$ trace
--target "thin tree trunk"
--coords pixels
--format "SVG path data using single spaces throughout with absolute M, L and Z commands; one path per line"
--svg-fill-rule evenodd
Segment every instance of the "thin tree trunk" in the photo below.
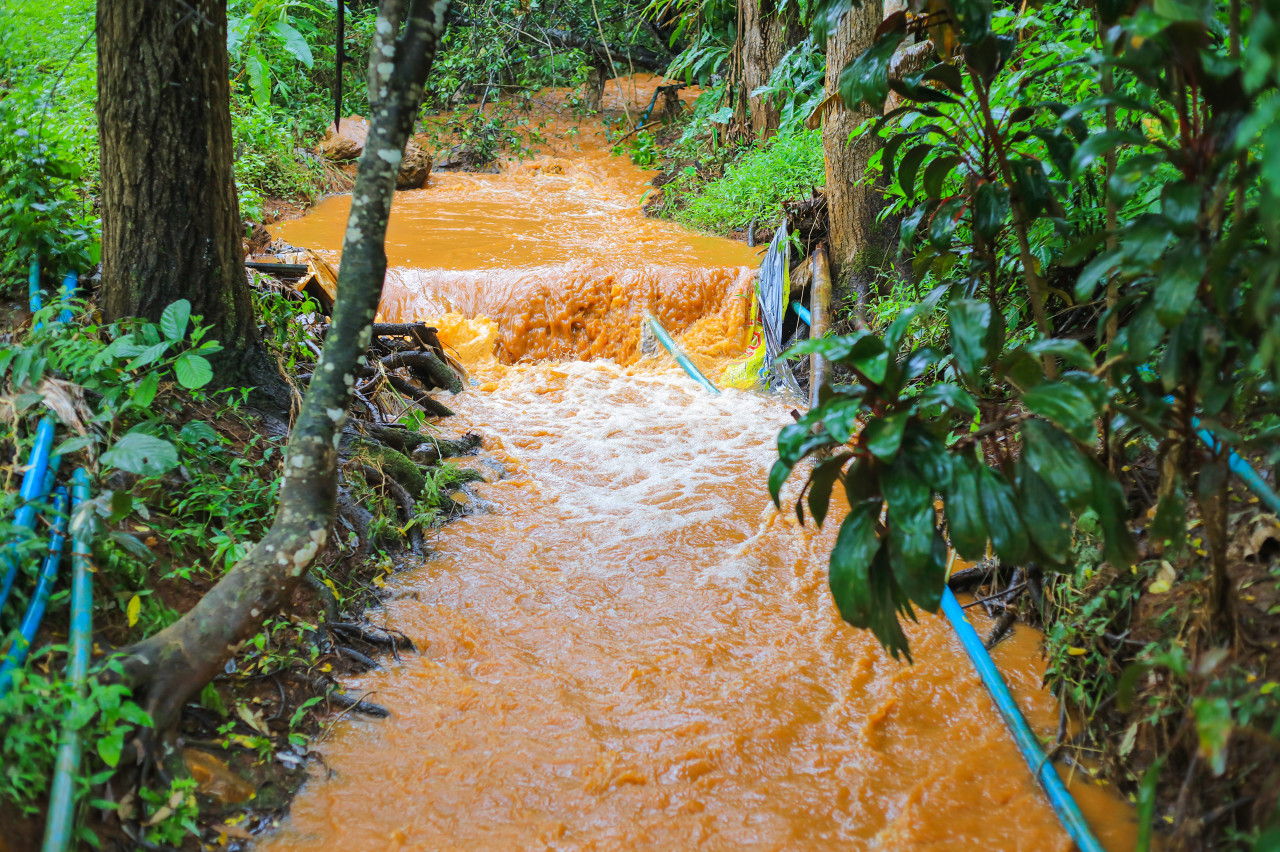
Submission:
M 277 366 L 261 342 L 243 265 L 242 228 L 233 172 L 225 0 L 100 0 L 97 7 L 98 103 L 101 166 L 103 311 L 109 321 L 134 316 L 157 320 L 168 304 L 185 297 L 225 350 L 214 360 L 218 383 L 284 387 Z
M 767 83 L 772 73 L 789 50 L 803 39 L 805 33 L 798 23 L 797 4 L 789 3 L 779 10 L 773 0 L 738 0 L 738 12 L 741 23 L 742 95 L 748 106 L 753 137 L 760 140 L 768 139 L 779 128 L 780 114 L 778 107 L 769 97 L 752 95 L 753 91 Z
M 879 146 L 875 134 L 866 134 L 851 143 L 850 135 L 872 112 L 864 106 L 856 110 L 840 108 L 828 111 L 823 124 L 823 143 L 827 180 L 826 190 L 830 220 L 830 262 L 836 304 L 847 301 L 852 292 L 860 305 L 874 282 L 875 272 L 887 255 L 889 237 L 876 221 L 882 205 L 881 193 L 866 181 L 867 163 Z M 883 19 L 883 0 L 868 0 L 849 10 L 827 41 L 826 93 L 830 95 L 838 91 L 839 76 L 843 68 L 873 43 L 875 31 Z
M 408 17 L 397 40 L 404 0 L 381 0 L 376 27 L 381 36 L 371 56 L 371 72 L 371 119 L 365 149 L 360 161 L 345 236 L 333 321 L 289 441 L 277 515 L 267 535 L 178 622 L 125 651 L 125 674 L 161 732 L 173 727 L 185 703 L 216 675 L 241 644 L 258 632 L 266 618 L 286 602 L 325 544 L 336 498 L 338 441 L 352 399 L 356 372 L 369 344 L 386 268 L 384 240 L 397 174 L 443 28 L 449 0 L 409 0 Z M 387 58 L 393 58 L 393 71 L 385 73 Z

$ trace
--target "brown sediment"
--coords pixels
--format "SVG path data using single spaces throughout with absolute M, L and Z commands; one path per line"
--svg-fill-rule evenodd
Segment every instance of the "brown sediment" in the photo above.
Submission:
M 1071 846 L 944 619 L 927 614 L 908 629 L 916 664 L 887 658 L 872 636 L 842 623 L 826 589 L 826 559 L 840 518 L 819 533 L 771 507 L 764 485 L 778 432 L 793 404 L 733 389 L 712 398 L 666 360 L 638 358 L 639 313 L 654 309 L 708 374 L 744 346 L 753 250 L 644 219 L 638 209 L 645 175 L 579 134 L 582 151 L 511 166 L 498 175 L 443 175 L 426 189 L 399 195 L 387 251 L 394 268 L 381 310 L 386 321 L 431 320 L 443 342 L 467 365 L 476 386 L 449 401 L 461 428 L 477 430 L 504 473 L 480 488 L 496 510 L 453 522 L 434 540 L 435 557 L 391 582 L 387 616 L 421 651 L 352 684 L 392 710 L 388 720 L 346 719 L 321 749 L 333 776 L 310 781 L 283 827 L 260 849 L 810 849 L 829 842 L 850 849 L 1067 850 Z M 992 652 L 1036 731 L 1051 739 L 1057 724 L 1056 703 L 1040 686 L 1043 669 L 1036 632 L 1019 628 Z M 1131 849 L 1134 827 L 1126 804 L 1079 776 L 1071 784 L 1109 849 Z M 338 245 L 345 220 L 342 202 L 334 200 L 278 230 L 288 241 L 320 250 Z

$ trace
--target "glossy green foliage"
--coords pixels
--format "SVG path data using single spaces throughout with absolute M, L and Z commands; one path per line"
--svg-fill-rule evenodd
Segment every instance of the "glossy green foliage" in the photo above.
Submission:
M 982 379 L 1027 359 L 1038 361 L 1040 347 L 1025 345 L 1005 351 L 987 344 L 985 303 L 959 299 L 949 304 L 954 354 L 905 341 L 911 324 L 937 310 L 945 291 L 941 288 L 903 315 L 881 336 L 866 332 L 811 341 L 792 347 L 790 358 L 816 352 L 853 372 L 858 384 L 823 387 L 819 405 L 779 435 L 779 457 L 770 475 L 770 491 L 776 502 L 791 472 L 806 456 L 839 453 L 816 463 L 794 504 L 802 522 L 806 503 L 819 524 L 825 519 L 832 489 L 842 482 L 852 511 L 843 523 L 831 556 L 831 590 L 843 617 L 855 626 L 871 628 L 892 653 L 907 653 L 907 644 L 893 612 L 911 613 L 908 601 L 930 611 L 937 609 L 949 560 L 948 543 L 965 559 L 982 559 L 989 545 L 1000 558 L 1014 563 L 1032 559 L 1047 566 L 1060 566 L 1069 554 L 1071 512 L 1091 507 L 1100 514 L 1124 515 L 1122 495 L 1096 460 L 1089 445 L 1072 436 L 1078 425 L 1075 412 L 1055 409 L 1039 417 L 1026 411 L 1036 394 L 1052 397 L 1051 389 L 1099 383 L 1089 370 L 1071 369 L 1052 382 L 1047 379 L 1003 408 L 1007 434 L 978 426 L 975 416 L 985 405 Z M 1133 557 L 1128 532 L 1119 526 L 1107 538 L 1109 556 L 1119 562 Z M 1064 355 L 1078 363 L 1088 362 L 1088 353 L 1078 346 Z M 935 509 L 935 497 L 942 498 L 943 513 Z
M 884 137 L 878 161 L 894 211 L 902 213 L 901 242 L 917 273 L 944 283 L 912 316 L 946 305 L 947 346 L 936 351 L 905 344 L 907 314 L 878 335 L 865 333 L 804 344 L 793 352 L 820 351 L 858 376 L 858 385 L 823 388 L 821 406 L 782 432 L 771 486 L 776 501 L 788 473 L 806 455 L 827 449 L 851 453 L 846 469 L 814 468 L 805 497 L 840 480 L 870 502 L 877 538 L 837 540 L 832 587 L 844 616 L 901 651 L 903 635 L 866 607 L 904 592 L 919 606 L 932 605 L 944 574 L 927 556 L 925 525 L 936 526 L 963 558 L 980 558 L 989 546 L 1003 562 L 1062 566 L 1071 550 L 1073 518 L 1083 512 L 1096 520 L 1111 564 L 1131 566 L 1129 483 L 1112 475 L 1123 442 L 1151 447 L 1165 464 L 1154 526 L 1175 550 L 1184 536 L 1187 497 L 1209 502 L 1225 476 L 1225 451 L 1203 452 L 1190 423 L 1193 411 L 1231 442 L 1248 438 L 1231 425 L 1276 413 L 1280 326 L 1280 256 L 1270 249 L 1277 223 L 1267 161 L 1280 65 L 1273 59 L 1278 4 L 1262 3 L 1243 16 L 1244 33 L 1232 36 L 1223 10 L 1209 3 L 1144 4 L 1102 9 L 1103 24 L 1084 7 L 1063 1 L 1016 13 L 980 0 L 945 0 L 889 17 L 873 46 L 842 71 L 840 91 L 848 106 L 896 100 L 867 130 Z M 889 71 L 894 50 L 909 39 L 928 37 L 936 48 L 935 63 L 918 73 L 893 78 Z M 941 516 L 921 511 L 924 489 L 941 500 Z M 837 0 L 815 22 L 815 30 L 848 6 Z M 1239 62 L 1229 54 L 1232 38 L 1245 44 Z M 1193 478 L 1202 484 L 1191 496 L 1184 490 Z

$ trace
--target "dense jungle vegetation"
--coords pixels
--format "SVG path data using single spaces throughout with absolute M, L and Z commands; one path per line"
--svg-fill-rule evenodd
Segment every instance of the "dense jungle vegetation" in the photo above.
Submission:
M 695 229 L 762 240 L 790 222 L 794 270 L 825 242 L 836 279 L 836 333 L 792 348 L 792 358 L 816 352 L 837 366 L 816 407 L 782 432 L 770 487 L 775 501 L 797 467 L 796 514 L 822 524 L 837 486 L 849 502 L 830 561 L 831 591 L 843 617 L 909 660 L 899 619 L 937 608 L 948 574 L 975 565 L 992 615 L 1019 617 L 1044 629 L 1049 686 L 1063 703 L 1056 756 L 1117 786 L 1138 808 L 1142 848 L 1280 850 L 1280 528 L 1275 507 L 1232 475 L 1234 449 L 1274 486 L 1280 457 L 1280 256 L 1270 249 L 1280 217 L 1280 3 L 1231 0 L 849 3 L 844 0 L 612 0 L 525 2 L 454 3 L 410 122 L 441 152 L 464 149 L 470 168 L 529 151 L 543 131 L 524 109 L 551 86 L 578 117 L 607 122 L 620 155 L 660 172 L 645 209 Z M 41 416 L 51 410 L 66 428 L 57 451 L 93 470 L 96 497 L 80 522 L 95 524 L 95 637 L 104 650 L 130 647 L 171 627 L 266 535 L 281 496 L 286 429 L 262 429 L 249 386 L 219 381 L 219 336 L 173 291 L 153 317 L 105 318 L 94 301 L 75 303 L 76 326 L 12 309 L 0 366 L 7 487 L 0 505 L 0 532 L 13 560 L 34 565 L 44 540 L 12 523 L 19 480 Z M 405 550 L 456 507 L 457 473 L 415 454 L 417 446 L 357 443 L 343 449 L 337 520 L 296 606 L 265 614 L 239 652 L 178 711 L 188 734 L 224 744 L 237 767 L 301 763 L 332 671 L 365 656 L 339 635 Z M 17 299 L 37 256 L 50 289 L 68 269 L 89 274 L 104 259 L 94 2 L 0 0 L 0 289 Z M 50 606 L 52 622 L 0 701 L 0 820 L 38 834 L 63 719 L 70 711 L 91 749 L 76 780 L 83 842 L 178 847 L 256 821 L 198 798 L 189 771 L 138 774 L 130 764 L 152 744 L 153 708 L 109 654 L 83 698 L 64 678 L 65 591 Z M 336 111 L 374 117 L 368 78 L 378 4 L 347 3 L 339 80 L 336 6 L 299 0 L 203 0 L 225 14 L 234 199 L 245 230 L 349 185 L 352 178 L 312 152 Z M 264 344 L 294 378 L 318 373 L 319 307 L 255 275 L 250 292 Z M 702 89 L 692 110 L 645 124 L 600 108 L 605 80 L 643 69 Z M 399 385 L 392 414 L 416 431 L 427 419 Z M 0 611 L 4 632 L 16 630 L 25 591 Z M 397 646 L 397 638 L 356 631 L 365 651 Z M 258 800 L 257 813 L 278 813 L 284 792 Z M 800 207 L 821 221 L 795 228 Z

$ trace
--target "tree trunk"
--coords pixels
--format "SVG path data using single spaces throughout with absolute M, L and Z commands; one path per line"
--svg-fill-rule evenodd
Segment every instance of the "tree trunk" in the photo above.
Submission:
M 277 514 L 267 535 L 178 622 L 124 651 L 125 676 L 154 720 L 156 733 L 172 729 L 184 706 L 291 595 L 325 544 L 336 501 L 338 442 L 353 395 L 356 373 L 368 347 L 386 269 L 384 240 L 398 169 L 417 114 L 426 80 L 443 28 L 449 0 L 408 0 L 408 17 L 398 38 L 404 0 L 381 0 L 371 61 L 371 114 L 366 144 L 359 165 L 345 236 L 333 320 L 289 441 Z M 394 57 L 386 74 L 387 57 Z
M 261 343 L 243 265 L 242 231 L 233 172 L 225 0 L 100 0 L 97 7 L 98 103 L 101 167 L 102 242 L 102 306 L 108 321 L 135 316 L 156 321 L 168 304 L 185 297 L 225 350 L 213 360 L 219 384 L 283 385 L 279 370 Z
M 850 143 L 850 135 L 872 112 L 865 105 L 857 110 L 838 108 L 827 112 L 823 128 L 823 141 L 831 242 L 830 263 L 837 305 L 855 295 L 860 306 L 874 282 L 874 273 L 888 253 L 890 238 L 876 220 L 882 205 L 882 194 L 865 180 L 868 161 L 877 149 L 878 141 L 874 134 L 867 134 Z M 884 2 L 869 0 L 849 10 L 827 41 L 826 94 L 838 92 L 838 79 L 843 68 L 873 43 L 875 32 L 883 18 Z
M 789 3 L 780 11 L 772 0 L 738 0 L 738 10 L 741 23 L 742 97 L 748 103 L 753 137 L 762 140 L 769 138 L 779 127 L 780 114 L 778 108 L 769 97 L 751 95 L 754 90 L 764 85 L 787 52 L 804 38 L 804 29 L 799 25 L 796 3 Z

